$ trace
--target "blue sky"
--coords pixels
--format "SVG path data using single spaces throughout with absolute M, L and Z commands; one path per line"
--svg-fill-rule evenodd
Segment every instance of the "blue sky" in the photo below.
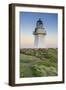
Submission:
M 20 12 L 20 20 L 19 25 L 20 23 L 19 27 L 20 25 L 20 47 L 23 48 L 27 48 L 31 47 L 29 48 L 33 47 L 34 39 L 33 31 L 35 30 L 37 20 L 38 20 L 40 17 L 43 22 L 43 25 L 47 33 L 46 38 L 46 44 L 47 48 L 53 48 L 57 47 L 57 44 L 58 40 L 57 42 L 58 34 L 58 15 L 55 13 L 43 13 L 29 12 Z

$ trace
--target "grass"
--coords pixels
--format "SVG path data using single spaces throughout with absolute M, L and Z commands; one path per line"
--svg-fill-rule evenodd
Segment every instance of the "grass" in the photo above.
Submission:
M 21 49 L 20 52 L 20 77 L 34 77 L 49 76 L 56 76 L 58 72 L 57 71 L 57 65 L 58 61 L 57 56 L 57 47 L 56 49 L 50 48 L 48 49 Z

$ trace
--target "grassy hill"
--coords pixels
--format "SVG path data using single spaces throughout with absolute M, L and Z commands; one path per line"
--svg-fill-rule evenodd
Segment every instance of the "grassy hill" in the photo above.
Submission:
M 49 76 L 56 76 L 58 72 L 57 69 L 57 65 L 58 61 L 57 57 L 58 59 L 57 54 L 57 49 L 58 51 L 57 47 L 56 49 L 51 48 L 47 49 L 43 49 L 39 48 L 40 49 L 21 49 L 20 52 L 20 77 L 34 77 Z

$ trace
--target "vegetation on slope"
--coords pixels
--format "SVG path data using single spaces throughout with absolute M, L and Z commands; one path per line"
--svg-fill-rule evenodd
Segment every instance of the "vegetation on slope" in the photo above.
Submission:
M 56 76 L 57 74 L 57 62 L 58 64 L 57 59 L 57 48 L 55 49 L 51 48 L 47 49 L 43 49 L 39 48 L 41 49 L 21 49 L 20 52 L 20 77 L 33 77 L 48 76 Z

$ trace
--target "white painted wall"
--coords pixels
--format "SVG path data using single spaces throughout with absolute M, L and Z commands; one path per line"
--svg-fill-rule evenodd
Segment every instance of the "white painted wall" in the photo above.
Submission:
M 66 82 L 65 84 L 61 84 L 49 85 L 45 85 L 33 86 L 19 87 L 12 87 L 8 86 L 8 53 L 9 55 L 8 49 L 9 51 L 8 46 L 8 39 L 9 41 L 8 37 L 9 39 L 8 34 L 8 4 L 11 3 L 23 3 L 30 4 L 28 3 L 32 4 L 36 4 L 49 5 L 59 5 L 63 6 L 63 4 L 66 8 L 66 0 L 0 0 L 0 90 L 66 90 Z M 66 30 L 65 33 L 66 34 Z M 66 39 L 66 35 L 65 36 Z M 66 64 L 66 60 L 65 63 Z M 66 65 L 65 66 L 66 69 Z M 65 10 L 66 12 L 66 9 Z M 65 20 L 66 22 L 66 19 Z M 66 27 L 66 24 L 65 25 Z M 65 49 L 66 51 L 66 48 Z
M 45 37 L 45 35 L 40 35 L 42 34 L 38 35 L 35 35 L 35 41 L 34 42 L 35 48 L 46 48 Z

